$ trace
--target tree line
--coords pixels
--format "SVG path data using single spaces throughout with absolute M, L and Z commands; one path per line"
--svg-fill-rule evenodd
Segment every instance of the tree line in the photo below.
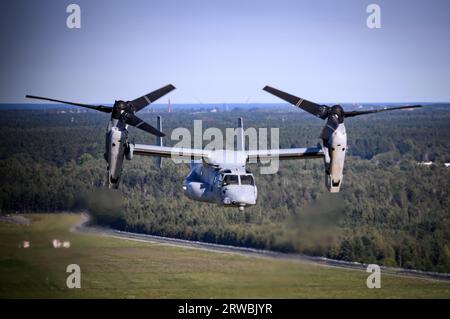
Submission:
M 282 161 L 277 175 L 260 175 L 257 165 L 249 165 L 255 174 L 258 191 L 258 204 L 243 211 L 194 202 L 184 197 L 181 184 L 190 169 L 185 165 L 175 165 L 169 160 L 164 161 L 162 170 L 156 167 L 152 159 L 136 157 L 131 161 L 125 161 L 122 183 L 118 191 L 105 190 L 106 164 L 103 158 L 105 133 L 108 117 L 94 112 L 82 113 L 60 113 L 56 110 L 38 110 L 2 111 L 0 136 L 0 208 L 2 213 L 79 211 L 89 209 L 98 223 L 126 230 L 203 241 L 291 252 L 299 252 L 339 259 L 435 271 L 450 272 L 450 221 L 449 210 L 450 168 L 444 167 L 443 162 L 449 162 L 450 133 L 448 127 L 450 112 L 446 105 L 430 109 L 380 114 L 346 120 L 349 145 L 341 194 L 328 194 L 324 186 L 323 160 Z M 280 127 L 280 147 L 316 146 L 324 122 L 296 110 L 240 110 L 233 112 L 199 113 L 186 110 L 163 115 L 165 132 L 181 126 L 192 129 L 193 119 L 202 119 L 204 128 L 216 126 L 222 129 L 236 126 L 237 117 L 242 116 L 246 127 Z M 130 134 L 137 143 L 155 143 L 152 136 L 131 128 Z M 430 167 L 416 165 L 422 160 L 430 160 L 437 164 Z M 150 123 L 155 122 L 155 115 L 142 113 L 142 117 Z M 170 145 L 175 142 L 168 140 L 163 142 Z

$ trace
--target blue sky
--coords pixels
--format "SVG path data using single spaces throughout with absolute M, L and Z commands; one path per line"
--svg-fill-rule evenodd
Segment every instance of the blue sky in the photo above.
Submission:
M 1 0 L 0 39 L 0 103 L 33 102 L 23 98 L 26 93 L 90 103 L 112 102 L 116 99 L 133 99 L 168 83 L 174 84 L 178 89 L 169 95 L 173 103 L 239 103 L 280 102 L 275 98 L 260 89 L 267 84 L 317 102 L 371 102 L 450 101 L 450 1 L 401 0 L 391 1 L 355 1 L 226 0 L 103 1 L 99 0 L 43 1 Z M 366 25 L 366 6 L 376 2 L 381 8 L 382 29 L 368 29 Z M 81 6 L 81 29 L 67 29 L 66 24 L 66 6 L 75 2 Z M 165 104 L 167 97 L 158 101 Z

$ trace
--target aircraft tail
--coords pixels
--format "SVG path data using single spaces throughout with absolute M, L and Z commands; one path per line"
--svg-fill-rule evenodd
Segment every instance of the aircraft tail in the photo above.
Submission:
M 236 151 L 245 151 L 245 141 L 243 125 L 243 118 L 241 117 L 239 118 L 238 118 L 237 137 Z

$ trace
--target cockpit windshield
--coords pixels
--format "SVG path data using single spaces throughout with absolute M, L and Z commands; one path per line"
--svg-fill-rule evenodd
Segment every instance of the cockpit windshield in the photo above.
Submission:
M 239 180 L 238 175 L 225 175 L 223 181 L 223 186 L 232 185 L 239 185 Z
M 241 175 L 240 177 L 241 181 L 241 185 L 250 185 L 254 186 L 254 180 L 252 175 Z

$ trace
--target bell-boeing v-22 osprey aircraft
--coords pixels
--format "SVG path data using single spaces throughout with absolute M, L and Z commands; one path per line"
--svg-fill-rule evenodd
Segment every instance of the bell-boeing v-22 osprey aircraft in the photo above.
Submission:
M 320 158 L 324 158 L 326 186 L 330 192 L 339 192 L 343 177 L 343 170 L 347 145 L 347 137 L 343 118 L 394 110 L 416 108 L 422 105 L 405 106 L 361 111 L 353 111 L 345 112 L 341 105 L 327 106 L 314 103 L 289 94 L 268 86 L 264 87 L 264 90 L 318 117 L 327 121 L 321 135 L 323 144 L 316 147 L 280 149 L 246 150 L 244 143 L 245 139 L 242 118 L 238 123 L 236 150 L 214 150 L 172 147 L 162 146 L 161 119 L 158 115 L 157 130 L 137 117 L 133 114 L 175 88 L 171 84 L 131 102 L 116 101 L 113 108 L 75 103 L 33 96 L 28 97 L 86 107 L 113 114 L 108 127 L 105 158 L 108 163 L 108 172 L 109 186 L 117 189 L 122 168 L 123 158 L 132 159 L 133 154 L 157 157 L 161 168 L 161 158 L 183 159 L 191 161 L 191 171 L 184 181 L 183 186 L 184 194 L 189 198 L 197 201 L 213 203 L 228 207 L 238 207 L 241 211 L 247 206 L 255 205 L 257 198 L 257 189 L 253 175 L 246 167 L 247 163 L 257 161 Z M 157 145 L 129 144 L 128 139 L 127 124 L 137 127 L 157 136 Z

